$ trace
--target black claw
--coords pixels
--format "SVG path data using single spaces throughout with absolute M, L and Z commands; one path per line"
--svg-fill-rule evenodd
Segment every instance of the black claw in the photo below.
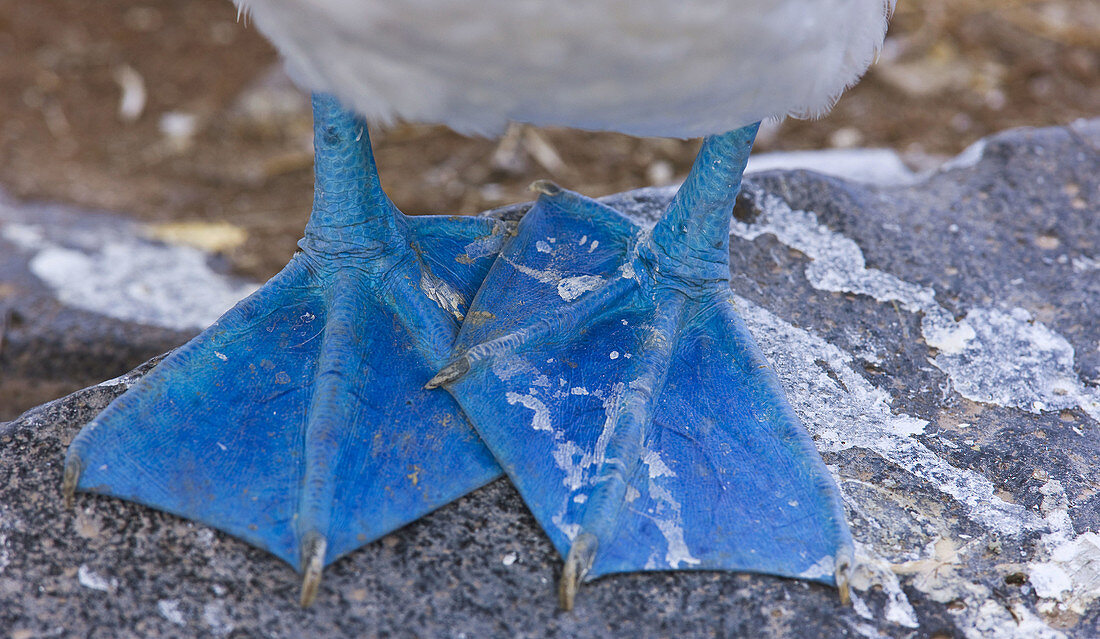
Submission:
M 835 578 L 836 583 L 839 593 L 839 597 L 842 605 L 848 605 L 851 603 L 850 590 L 850 580 L 853 560 L 849 553 L 843 553 L 836 559 Z
M 559 604 L 562 610 L 569 611 L 573 609 L 577 592 L 584 578 L 592 567 L 598 547 L 598 539 L 590 533 L 580 533 L 574 540 L 564 564 L 562 575 L 559 584 Z
M 303 576 L 300 600 L 300 606 L 304 608 L 311 606 L 318 594 L 327 546 L 327 540 L 323 535 L 311 534 L 302 539 L 302 570 Z
M 429 390 L 458 381 L 470 371 L 471 365 L 469 358 L 465 356 L 452 362 L 446 366 L 430 380 L 425 384 L 424 388 Z
M 62 492 L 65 509 L 71 509 L 73 505 L 75 492 L 81 475 L 83 470 L 83 464 L 76 456 L 68 458 L 65 464 L 63 477 Z
M 537 180 L 529 186 L 529 190 L 550 196 L 555 196 L 561 193 L 563 190 L 560 186 L 549 180 Z

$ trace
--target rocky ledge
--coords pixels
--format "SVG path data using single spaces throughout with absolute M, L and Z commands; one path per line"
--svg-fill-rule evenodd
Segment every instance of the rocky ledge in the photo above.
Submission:
M 557 612 L 553 592 L 560 561 L 508 482 L 499 481 L 332 565 L 313 609 L 297 608 L 298 576 L 282 562 L 213 530 L 129 503 L 84 495 L 66 512 L 59 499 L 63 452 L 75 432 L 149 367 L 42 406 L 0 427 L 0 626 L 14 639 L 51 636 L 124 637 L 212 635 L 237 637 L 366 636 L 472 637 L 739 636 L 818 637 L 1100 637 L 1100 325 L 1100 120 L 1060 128 L 1012 131 L 990 138 L 935 172 L 915 179 L 846 180 L 805 171 L 772 171 L 749 178 L 731 226 L 732 286 L 744 315 L 842 488 L 859 555 L 851 607 L 840 606 L 833 589 L 773 577 L 710 573 L 637 574 L 607 578 L 585 586 L 574 613 Z M 644 190 L 611 197 L 609 202 L 637 218 L 653 218 L 672 194 L 667 190 Z M 522 205 L 494 213 L 518 217 Z

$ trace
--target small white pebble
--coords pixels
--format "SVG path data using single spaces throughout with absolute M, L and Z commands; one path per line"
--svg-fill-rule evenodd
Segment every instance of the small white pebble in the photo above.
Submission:
M 236 626 L 230 619 L 227 613 L 225 605 L 223 601 L 217 601 L 204 604 L 202 618 L 212 633 L 217 636 L 224 636 L 229 634 L 234 630 Z
M 511 566 L 516 562 L 518 558 L 516 553 L 512 552 L 505 554 L 502 560 L 503 565 L 507 566 Z
M 837 148 L 853 148 L 859 146 L 863 140 L 863 133 L 854 127 L 843 127 L 832 133 L 829 137 L 829 142 L 832 147 Z
M 492 202 L 499 202 L 505 200 L 505 195 L 503 187 L 499 184 L 495 183 L 488 183 L 480 188 L 479 193 L 482 199 Z
M 180 604 L 180 600 L 170 599 L 157 601 L 157 607 L 159 614 L 172 623 L 179 626 L 186 626 L 186 621 L 182 612 L 179 608 Z
M 662 160 L 658 160 L 648 165 L 646 173 L 646 178 L 650 185 L 663 185 L 670 182 L 674 176 L 674 170 L 671 164 Z
M 138 120 L 146 107 L 147 93 L 143 77 L 134 69 L 127 64 L 114 69 L 114 78 L 121 90 L 121 95 L 118 110 L 118 118 L 125 122 L 132 122 Z
M 198 128 L 198 117 L 194 114 L 176 111 L 163 113 L 159 121 L 159 131 L 174 144 L 183 147 L 189 145 Z
M 78 582 L 83 586 L 94 590 L 106 592 L 111 590 L 113 584 L 106 578 L 91 570 L 86 564 L 82 564 L 78 569 Z

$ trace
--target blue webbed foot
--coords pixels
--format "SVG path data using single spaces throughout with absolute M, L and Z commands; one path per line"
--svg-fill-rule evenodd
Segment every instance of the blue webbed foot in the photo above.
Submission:
M 402 216 L 380 189 L 364 125 L 326 96 L 314 96 L 317 187 L 314 208 L 298 255 L 271 281 L 169 357 L 83 429 L 72 443 L 66 460 L 64 490 L 68 501 L 76 490 L 116 496 L 203 522 L 275 554 L 303 573 L 302 603 L 307 606 L 316 594 L 322 568 L 339 557 L 496 478 L 501 472 L 450 395 L 423 390 L 424 382 L 446 362 L 464 312 L 492 262 L 505 230 L 498 222 L 475 218 Z
M 428 385 L 443 385 L 456 397 L 565 560 L 559 592 L 562 607 L 571 608 L 580 582 L 608 574 L 633 571 L 682 569 L 754 571 L 838 585 L 844 598 L 853 547 L 836 486 L 734 308 L 728 282 L 729 219 L 756 127 L 750 127 L 706 140 L 690 176 L 657 226 L 644 230 L 608 206 L 550 185 L 541 185 L 542 195 L 504 247 L 475 299 L 460 332 L 453 358 Z

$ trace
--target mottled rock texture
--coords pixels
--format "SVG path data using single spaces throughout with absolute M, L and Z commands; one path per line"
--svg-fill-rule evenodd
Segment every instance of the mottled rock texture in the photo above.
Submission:
M 510 485 L 501 480 L 332 565 L 313 609 L 297 608 L 298 578 L 288 565 L 203 526 L 117 500 L 79 494 L 74 511 L 62 510 L 59 495 L 64 448 L 79 428 L 146 369 L 44 405 L 0 427 L 0 627 L 11 637 L 68 636 L 107 637 L 184 636 L 279 637 L 321 636 L 514 637 L 695 636 L 872 637 L 1100 637 L 1100 321 L 1100 121 L 1062 128 L 1005 132 L 915 185 L 869 186 L 803 172 L 771 172 L 748 179 L 731 228 L 732 284 L 745 317 L 842 487 L 859 554 L 853 606 L 842 607 L 832 589 L 791 580 L 735 574 L 685 573 L 617 576 L 586 585 L 574 613 L 557 612 L 553 591 L 561 563 Z M 665 189 L 616 195 L 608 201 L 639 218 L 652 218 L 672 194 Z M 495 212 L 504 217 L 521 215 L 523 206 Z

